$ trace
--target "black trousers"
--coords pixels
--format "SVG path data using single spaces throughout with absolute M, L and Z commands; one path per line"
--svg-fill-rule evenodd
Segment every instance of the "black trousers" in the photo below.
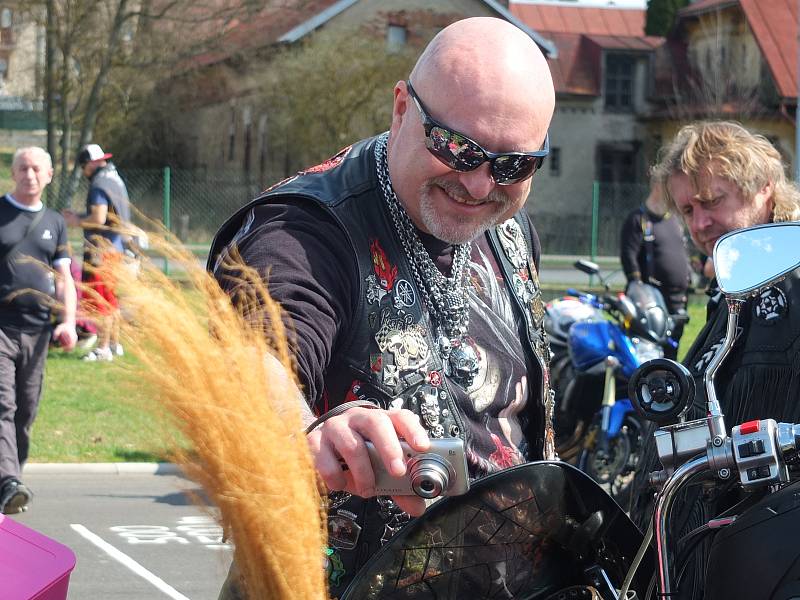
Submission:
M 47 355 L 51 332 L 49 328 L 31 332 L 0 326 L 0 482 L 12 477 L 19 478 L 29 452 L 31 429 L 37 413 L 42 387 L 45 360 Z

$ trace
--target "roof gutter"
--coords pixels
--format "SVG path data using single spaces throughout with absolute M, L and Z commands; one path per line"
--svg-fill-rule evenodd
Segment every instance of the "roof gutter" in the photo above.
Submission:
M 734 7 L 739 5 L 738 0 L 733 0 L 729 2 L 723 2 L 703 8 L 694 8 L 690 5 L 679 10 L 677 13 L 678 18 L 690 17 L 694 17 L 715 12 L 729 8 Z
M 558 52 L 557 47 L 553 41 L 544 37 L 534 30 L 529 27 L 514 15 L 505 7 L 495 0 L 482 0 L 484 4 L 508 21 L 520 29 L 532 39 L 543 51 L 547 58 L 554 59 L 558 58 Z
M 323 25 L 328 21 L 356 3 L 359 0 L 340 0 L 284 34 L 278 39 L 278 43 L 283 43 L 290 44 L 296 42 L 305 36 Z

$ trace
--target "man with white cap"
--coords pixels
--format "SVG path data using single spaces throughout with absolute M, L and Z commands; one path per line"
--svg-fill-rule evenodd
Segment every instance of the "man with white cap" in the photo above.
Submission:
M 87 307 L 98 316 L 98 346 L 84 358 L 88 360 L 112 361 L 115 354 L 122 354 L 119 342 L 119 306 L 113 282 L 107 272 L 98 270 L 100 265 L 119 261 L 124 251 L 123 236 L 116 226 L 130 222 L 130 207 L 127 189 L 115 166 L 109 160 L 113 154 L 104 152 L 98 144 L 87 144 L 78 155 L 77 162 L 90 183 L 86 204 L 86 213 L 79 215 L 65 210 L 64 215 L 68 224 L 82 227 L 84 231 L 84 249 L 82 281 L 94 292 L 84 295 Z

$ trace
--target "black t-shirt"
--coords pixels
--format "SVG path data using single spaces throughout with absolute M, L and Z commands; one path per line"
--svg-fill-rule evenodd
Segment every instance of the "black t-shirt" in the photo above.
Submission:
M 316 405 L 324 393 L 326 369 L 353 324 L 361 290 L 356 259 L 339 225 L 323 208 L 312 202 L 289 199 L 280 204 L 274 203 L 255 208 L 246 233 L 237 239 L 238 249 L 245 263 L 257 269 L 267 282 L 271 296 L 280 303 L 291 323 L 290 331 L 294 331 L 298 374 L 308 400 Z M 480 372 L 468 390 L 453 386 L 459 392 L 458 404 L 470 428 L 468 458 L 473 476 L 479 476 L 522 461 L 527 449 L 524 414 L 529 391 L 538 392 L 542 381 L 528 381 L 529 372 L 539 372 L 526 364 L 520 338 L 520 325 L 512 308 L 512 301 L 484 235 L 473 243 L 471 261 L 470 318 L 469 331 L 483 356 Z M 421 240 L 442 272 L 449 273 L 453 246 L 421 233 Z M 537 267 L 540 253 L 539 241 L 534 232 L 534 246 L 531 250 Z M 332 406 L 345 400 L 330 398 Z M 540 429 L 542 423 L 532 424 Z
M 50 318 L 51 300 L 55 293 L 55 280 L 52 269 L 58 260 L 69 260 L 70 254 L 67 237 L 67 228 L 62 216 L 54 211 L 43 207 L 36 211 L 25 210 L 12 202 L 7 195 L 0 198 L 0 326 L 29 330 L 39 329 L 48 325 Z M 28 230 L 41 210 L 45 211 L 28 236 Z M 13 252 L 13 256 L 8 256 L 8 252 L 21 240 L 23 240 Z

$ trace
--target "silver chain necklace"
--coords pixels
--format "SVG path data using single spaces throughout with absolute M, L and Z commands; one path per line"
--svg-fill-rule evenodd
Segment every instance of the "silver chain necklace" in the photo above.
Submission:
M 469 307 L 467 293 L 469 282 L 469 262 L 472 246 L 471 242 L 454 246 L 450 277 L 446 277 L 439 271 L 418 236 L 417 231 L 406 210 L 400 203 L 393 189 L 388 169 L 387 148 L 388 132 L 379 137 L 375 145 L 375 154 L 378 177 L 388 209 L 397 232 L 424 304 L 436 327 L 437 346 L 444 363 L 445 374 L 466 389 L 472 384 L 479 368 L 479 358 L 476 351 L 467 339 L 469 320 Z

